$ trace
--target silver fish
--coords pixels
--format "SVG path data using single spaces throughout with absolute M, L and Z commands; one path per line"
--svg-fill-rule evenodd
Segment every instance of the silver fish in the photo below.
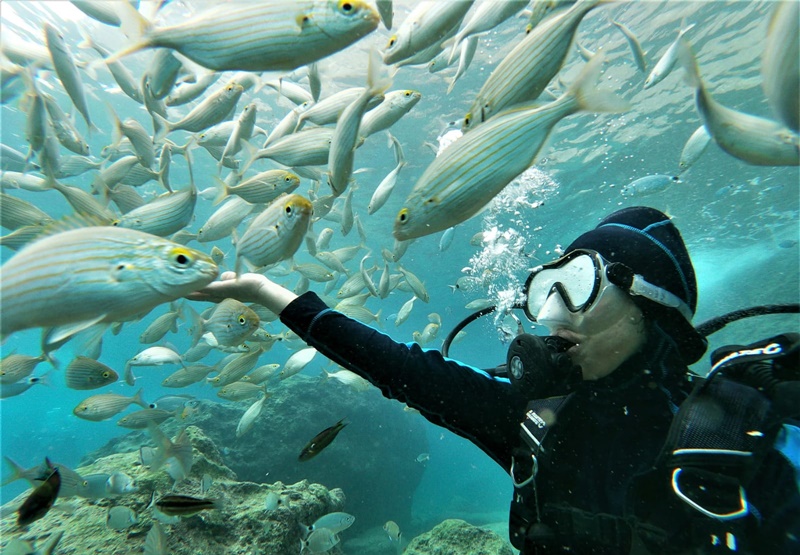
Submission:
M 290 70 L 323 58 L 348 46 L 374 30 L 377 26 L 379 18 L 373 7 L 361 0 L 343 2 L 336 0 L 323 1 L 296 0 L 288 4 L 280 0 L 266 0 L 255 3 L 235 2 L 213 7 L 180 24 L 168 27 L 153 27 L 132 8 L 128 10 L 122 24 L 123 31 L 130 36 L 142 35 L 141 41 L 114 56 L 119 57 L 145 48 L 164 47 L 175 49 L 188 58 L 204 67 L 219 71 L 229 70 L 260 71 Z
M 775 4 L 769 24 L 766 43 L 762 59 L 762 86 L 774 115 L 796 133 L 800 130 L 800 4 L 793 0 L 785 0 Z
M 197 192 L 193 183 L 185 189 L 171 193 L 166 193 L 156 198 L 144 205 L 129 212 L 112 222 L 114 226 L 135 230 L 162 237 L 170 235 L 186 227 L 190 222 L 193 216 L 197 197 Z
M 646 73 L 647 69 L 647 64 L 645 56 L 637 37 L 635 35 L 627 26 L 611 18 L 611 23 L 621 31 L 625 37 L 628 43 L 637 66 L 641 72 Z
M 73 413 L 80 418 L 92 421 L 99 421 L 107 419 L 126 409 L 131 404 L 137 404 L 145 408 L 149 407 L 142 397 L 142 390 L 140 389 L 135 395 L 131 397 L 110 393 L 96 395 L 88 398 L 81 402 L 73 409 Z
M 456 2 L 446 2 L 424 1 L 417 4 L 388 42 L 383 58 L 385 64 L 393 64 L 409 58 L 415 53 L 425 49 L 442 40 L 452 31 L 457 28 L 472 5 L 473 0 L 465 0 Z
M 244 90 L 242 86 L 237 83 L 229 83 L 229 84 L 210 95 L 177 122 L 170 122 L 158 114 L 153 114 L 154 120 L 159 121 L 160 127 L 155 136 L 156 141 L 161 140 L 167 133 L 177 130 L 184 130 L 192 132 L 202 131 L 226 119 L 235 107 Z
M 157 305 L 177 299 L 205 286 L 217 277 L 218 268 L 207 255 L 158 237 L 131 230 L 113 227 L 90 227 L 58 233 L 34 242 L 17 253 L 2 266 L 0 285 L 3 301 L 3 310 L 0 319 L 0 336 L 31 327 L 72 325 L 59 336 L 66 337 L 95 323 L 120 321 L 145 313 Z
M 584 16 L 603 0 L 580 0 L 569 10 L 548 19 L 523 38 L 492 72 L 478 93 L 463 121 L 462 130 L 465 131 L 478 125 L 505 108 L 519 103 L 532 101 L 538 97 L 562 66 L 567 55 L 574 35 Z
M 86 356 L 79 355 L 72 360 L 65 371 L 65 378 L 67 387 L 78 390 L 87 390 L 96 389 L 117 381 L 119 377 L 115 371 L 106 365 Z
M 700 76 L 698 64 L 691 49 L 691 45 L 684 36 L 680 41 L 679 56 L 687 72 L 689 82 L 695 89 L 696 108 L 710 134 L 721 148 L 729 154 L 749 164 L 775 166 L 800 166 L 800 138 L 781 123 L 730 109 L 716 101 L 708 91 Z
M 234 228 L 240 224 L 253 210 L 254 206 L 240 197 L 236 196 L 230 198 L 210 216 L 207 222 L 198 230 L 197 239 L 200 243 L 218 240 L 229 236 Z
M 235 195 L 252 204 L 268 204 L 284 193 L 291 193 L 300 185 L 300 179 L 297 175 L 285 170 L 274 169 L 263 172 L 251 177 L 235 186 L 230 186 L 220 180 L 216 181 L 219 193 L 213 204 L 218 204 L 231 195 Z
M 686 171 L 700 157 L 707 147 L 711 140 L 711 136 L 704 125 L 700 125 L 693 133 L 687 141 L 682 150 L 679 162 L 679 168 L 680 172 Z
M 97 129 L 91 121 L 83 83 L 74 62 L 72 55 L 67 46 L 61 33 L 45 21 L 43 26 L 46 44 L 52 58 L 54 69 L 65 90 L 75 106 L 85 120 L 90 131 Z
M 599 74 L 602 56 L 598 55 L 584 68 L 574 84 L 557 100 L 544 106 L 524 105 L 510 109 L 462 136 L 439 155 L 422 174 L 395 220 L 394 235 L 399 242 L 444 230 L 464 221 L 475 214 L 510 182 L 534 163 L 536 156 L 555 125 L 563 118 L 578 111 L 620 111 L 627 105 L 609 93 L 601 93 L 593 88 Z
M 296 252 L 308 230 L 311 221 L 312 207 L 310 201 L 299 195 L 294 194 L 279 197 L 254 219 L 236 244 L 236 261 L 237 275 L 244 260 L 255 266 L 265 266 L 277 263 L 290 257 Z
M 208 333 L 212 334 L 215 341 L 214 345 L 236 346 L 242 343 L 250 337 L 260 325 L 260 319 L 254 311 L 238 300 L 230 298 L 222 301 L 214 306 L 208 318 L 204 318 L 188 306 L 192 331 L 192 344 L 196 344 L 202 336 Z
M 675 40 L 668 48 L 653 68 L 648 76 L 645 80 L 643 88 L 647 89 L 655 85 L 665 78 L 670 72 L 676 63 L 678 56 L 679 40 L 696 25 L 693 24 L 686 26 L 684 20 L 679 31 L 678 36 Z

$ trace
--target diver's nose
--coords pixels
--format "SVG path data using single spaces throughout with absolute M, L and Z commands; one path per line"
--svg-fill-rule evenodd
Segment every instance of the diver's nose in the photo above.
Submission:
M 554 332 L 557 328 L 569 326 L 572 322 L 573 315 L 569 310 L 560 292 L 555 288 L 553 288 L 545 302 L 536 317 L 536 322 L 546 327 L 550 332 Z

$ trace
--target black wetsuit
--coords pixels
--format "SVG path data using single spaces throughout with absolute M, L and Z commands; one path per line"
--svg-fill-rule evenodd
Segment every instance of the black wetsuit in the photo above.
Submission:
M 281 320 L 308 344 L 333 361 L 369 380 L 389 398 L 398 400 L 418 410 L 429 421 L 473 442 L 508 472 L 514 451 L 521 446 L 520 423 L 524 418 L 529 399 L 505 379 L 495 379 L 485 372 L 444 357 L 437 350 L 425 350 L 418 345 L 398 343 L 385 334 L 330 309 L 314 293 L 306 293 L 291 303 L 281 314 Z M 626 498 L 636 477 L 651 470 L 662 447 L 676 407 L 672 395 L 641 370 L 634 359 L 605 378 L 581 384 L 570 399 L 566 409 L 559 413 L 559 425 L 548 439 L 547 456 L 542 457 L 537 480 L 541 519 L 557 529 L 566 507 L 592 514 L 628 516 L 631 501 Z M 784 516 L 779 524 L 785 526 L 785 519 L 800 515 L 797 488 L 793 482 L 793 468 L 778 457 L 770 462 L 779 474 L 779 485 L 769 484 L 764 487 L 763 500 L 751 501 L 764 515 L 779 505 Z M 539 552 L 622 553 L 617 547 L 601 547 L 597 542 L 565 539 L 556 548 Z M 678 519 L 670 523 L 671 548 L 692 544 L 687 527 Z M 522 547 L 524 553 L 534 553 L 530 544 Z M 655 504 L 663 505 L 665 499 L 652 499 Z M 770 554 L 782 553 L 773 548 Z

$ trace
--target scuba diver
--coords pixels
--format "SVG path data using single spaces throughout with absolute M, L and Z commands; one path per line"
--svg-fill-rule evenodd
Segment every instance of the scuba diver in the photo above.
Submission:
M 229 272 L 190 299 L 216 301 L 229 297 L 265 305 L 308 344 L 333 361 L 369 380 L 386 396 L 419 410 L 426 419 L 473 442 L 510 474 L 514 486 L 509 525 L 510 542 L 525 555 L 560 553 L 598 554 L 705 553 L 727 552 L 784 554 L 800 552 L 800 393 L 798 376 L 799 334 L 787 334 L 747 346 L 731 346 L 714 351 L 712 370 L 707 377 L 694 376 L 687 367 L 704 356 L 708 341 L 691 323 L 698 299 L 695 273 L 681 234 L 666 215 L 649 207 L 633 207 L 616 211 L 570 244 L 561 258 L 533 269 L 524 287 L 526 316 L 549 330 L 548 338 L 522 333 L 510 342 L 505 368 L 495 371 L 478 369 L 417 345 L 396 342 L 384 334 L 331 309 L 312 291 L 299 296 L 259 274 L 235 275 Z

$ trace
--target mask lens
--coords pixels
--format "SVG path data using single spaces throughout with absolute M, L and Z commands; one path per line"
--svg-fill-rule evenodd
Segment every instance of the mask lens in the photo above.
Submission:
M 595 261 L 591 255 L 581 254 L 567 260 L 557 267 L 545 267 L 529 278 L 527 303 L 528 315 L 534 317 L 540 310 L 553 290 L 555 284 L 560 284 L 560 291 L 569 310 L 576 312 L 580 310 L 593 300 L 598 287 Z

